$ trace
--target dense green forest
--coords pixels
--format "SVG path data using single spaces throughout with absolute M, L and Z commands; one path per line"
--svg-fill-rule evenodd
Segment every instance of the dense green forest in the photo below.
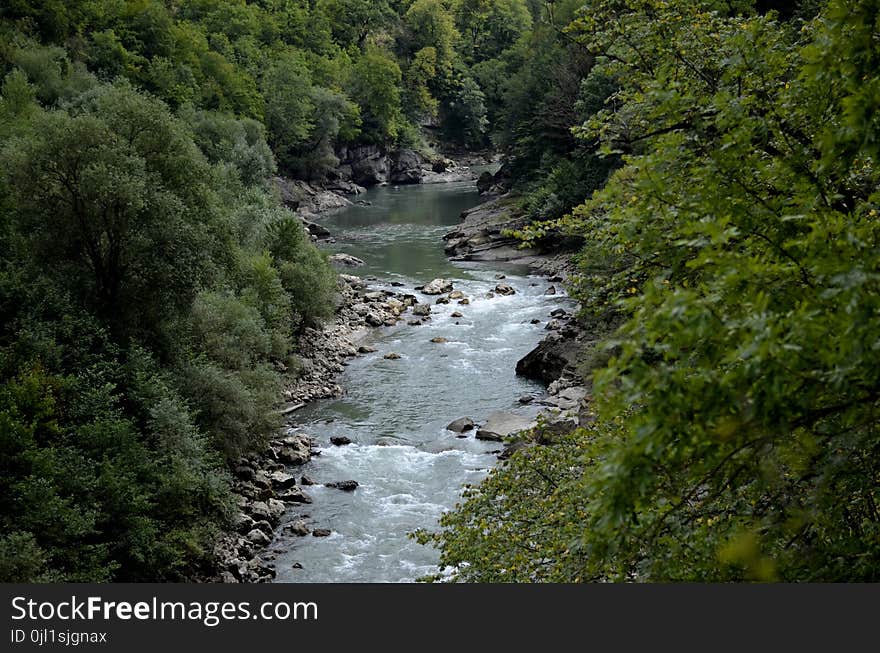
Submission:
M 877 581 L 880 577 L 880 359 L 880 236 L 877 158 L 880 139 L 880 4 L 867 0 L 789 3 L 689 2 L 670 0 L 597 0 L 587 2 L 561 31 L 566 46 L 582 51 L 585 63 L 571 136 L 577 145 L 563 151 L 524 204 L 547 217 L 519 234 L 536 243 L 561 230 L 584 238 L 577 289 L 586 322 L 607 335 L 586 358 L 585 373 L 594 379 L 592 424 L 516 455 L 443 520 L 444 530 L 421 538 L 439 544 L 457 579 L 469 581 Z M 610 177 L 594 184 L 595 156 L 612 164 Z M 525 157 L 534 141 L 514 132 Z
M 574 288 L 586 324 L 605 339 L 590 351 L 583 373 L 595 379 L 592 425 L 516 454 L 443 519 L 439 533 L 423 534 L 462 581 L 725 580 L 877 580 L 880 575 L 880 406 L 880 305 L 876 159 L 880 145 L 880 3 L 872 1 L 628 0 L 8 0 L 0 15 L 0 581 L 181 580 L 210 563 L 211 545 L 233 514 L 228 465 L 244 453 L 260 450 L 280 422 L 276 409 L 286 374 L 296 374 L 298 333 L 333 315 L 336 275 L 270 184 L 274 174 L 319 181 L 332 172 L 344 147 L 495 148 L 504 155 L 506 180 L 531 225 L 517 234 L 526 242 L 551 247 L 561 233 L 583 243 Z
M 428 149 L 425 131 L 458 147 L 489 144 L 488 115 L 498 96 L 480 90 L 502 57 L 527 32 L 541 9 L 516 0 L 497 2 L 306 0 L 108 0 L 46 1 L 14 0 L 3 3 L 0 26 L 0 252 L 0 580 L 57 581 L 162 580 L 184 579 L 209 561 L 212 542 L 233 512 L 227 466 L 243 453 L 260 450 L 280 421 L 276 409 L 285 373 L 296 374 L 298 330 L 332 316 L 336 275 L 268 183 L 274 173 L 318 180 L 336 165 L 338 148 L 368 144 Z

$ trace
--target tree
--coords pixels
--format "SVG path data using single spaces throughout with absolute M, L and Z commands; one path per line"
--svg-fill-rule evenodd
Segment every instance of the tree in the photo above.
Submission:
M 527 32 L 532 24 L 532 17 L 526 3 L 521 0 L 457 0 L 454 5 L 457 26 L 464 38 L 463 48 L 466 60 L 471 64 L 498 57 L 504 50 L 512 46 L 520 36 Z
M 136 333 L 153 340 L 164 322 L 185 310 L 208 271 L 207 259 L 214 247 L 205 240 L 217 226 L 211 214 L 204 179 L 206 170 L 203 158 L 165 106 L 125 85 L 99 88 L 83 97 L 74 111 L 38 114 L 33 132 L 9 142 L 2 155 L 4 173 L 23 228 L 22 232 L 35 256 L 34 264 L 43 267 L 107 320 L 119 337 Z
M 382 143 L 396 140 L 403 120 L 400 99 L 400 86 L 402 75 L 399 65 L 389 55 L 378 49 L 369 49 L 355 62 L 347 87 L 348 95 L 359 105 L 362 119 L 362 137 L 369 142 Z
M 723 3 L 621 2 L 594 2 L 569 30 L 599 61 L 598 71 L 621 86 L 610 103 L 577 132 L 584 138 L 601 138 L 605 151 L 623 153 L 623 165 L 600 192 L 555 225 L 585 237 L 579 295 L 589 316 L 616 314 L 623 325 L 607 337 L 604 363 L 596 363 L 594 425 L 561 438 L 561 445 L 528 449 L 471 493 L 434 539 L 459 579 L 584 581 L 877 580 L 877 511 L 879 362 L 869 343 L 877 341 L 877 224 L 876 115 L 869 97 L 877 77 L 869 44 L 878 13 L 871 2 L 832 0 L 815 22 L 790 25 L 768 15 L 730 15 Z

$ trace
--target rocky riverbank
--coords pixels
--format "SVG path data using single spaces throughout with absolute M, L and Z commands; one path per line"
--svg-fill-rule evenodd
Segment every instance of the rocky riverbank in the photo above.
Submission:
M 499 457 L 505 459 L 521 447 L 549 443 L 554 433 L 564 433 L 584 424 L 590 419 L 591 384 L 588 379 L 588 358 L 593 355 L 599 334 L 608 333 L 610 326 L 595 320 L 589 325 L 572 313 L 560 309 L 552 313 L 545 327 L 549 332 L 537 347 L 516 363 L 516 374 L 547 384 L 547 395 L 537 400 L 528 396 L 521 399 L 522 403 L 536 403 L 542 407 L 532 420 L 523 421 L 521 417 L 513 413 L 500 412 L 492 415 L 483 427 L 475 425 L 476 437 L 505 441 L 507 445 Z M 517 196 L 509 190 L 509 181 L 503 166 L 496 173 L 483 173 L 478 181 L 478 188 L 486 201 L 462 213 L 460 224 L 444 236 L 446 253 L 452 260 L 514 263 L 528 265 L 533 272 L 546 276 L 552 285 L 547 288 L 547 294 L 558 293 L 575 270 L 570 257 L 578 247 L 578 242 L 556 242 L 552 252 L 520 247 L 521 243 L 509 234 L 526 226 L 529 221 L 518 207 Z M 532 431 L 540 423 L 542 428 Z
M 206 580 L 216 582 L 266 582 L 274 578 L 272 541 L 279 532 L 320 537 L 326 533 L 310 527 L 306 513 L 290 509 L 311 503 L 308 487 L 315 482 L 296 470 L 320 453 L 310 435 L 287 426 L 262 454 L 240 459 L 233 467 L 233 488 L 239 506 L 230 532 L 223 536 L 215 549 L 216 569 Z M 305 330 L 298 344 L 301 368 L 292 373 L 280 411 L 288 417 L 313 400 L 340 396 L 344 391 L 335 380 L 351 358 L 374 350 L 362 343 L 371 328 L 394 325 L 403 319 L 413 326 L 430 319 L 432 304 L 467 303 L 471 300 L 440 278 L 413 289 L 419 294 L 370 289 L 365 279 L 340 273 L 338 307 L 334 321 L 324 326 Z M 532 413 L 559 429 L 576 427 L 586 416 L 584 409 L 589 394 L 577 374 L 583 335 L 570 313 L 560 308 L 547 317 L 547 338 L 517 365 L 517 373 L 549 383 L 547 396 L 521 398 L 522 404 L 534 403 Z M 568 255 L 548 256 L 544 253 L 519 250 L 502 232 L 518 222 L 511 198 L 503 195 L 464 213 L 460 228 L 447 237 L 447 253 L 471 260 L 524 262 L 548 278 L 547 295 L 559 292 L 569 270 Z M 364 189 L 354 181 L 337 179 L 322 186 L 278 178 L 275 184 L 288 207 L 295 210 L 315 238 L 328 238 L 331 234 L 310 219 L 319 213 L 351 204 Z M 532 444 L 515 435 L 534 426 L 533 419 L 500 411 L 473 430 L 477 438 L 507 442 L 501 458 L 508 456 L 515 448 Z M 330 260 L 341 268 L 357 267 L 362 261 L 347 254 L 337 254 Z M 358 486 L 355 481 L 342 481 L 333 486 L 348 492 Z M 514 291 L 501 281 L 493 294 L 503 295 Z M 449 166 L 451 174 L 464 174 L 470 165 Z M 428 172 L 421 163 L 422 182 Z M 390 162 L 407 158 L 390 156 Z M 397 356 L 390 351 L 385 358 Z
M 215 549 L 215 570 L 204 579 L 209 582 L 266 582 L 274 577 L 270 554 L 266 553 L 284 514 L 293 504 L 309 504 L 311 500 L 305 488 L 311 483 L 307 477 L 297 478 L 294 472 L 314 455 L 319 455 L 310 436 L 287 427 L 279 437 L 270 441 L 268 449 L 262 454 L 253 454 L 238 461 L 233 470 L 233 491 L 237 498 L 238 511 L 233 520 L 233 530 L 220 538 Z M 333 378 L 344 369 L 347 360 L 372 349 L 360 344 L 371 328 L 392 325 L 403 319 L 405 313 L 419 303 L 415 295 L 388 291 L 370 291 L 365 281 L 356 276 L 341 274 L 339 282 L 339 306 L 334 321 L 322 327 L 306 329 L 299 341 L 299 353 L 303 365 L 284 391 L 285 404 L 281 408 L 282 415 L 290 415 L 313 400 L 340 396 L 343 391 Z M 306 528 L 295 523 L 287 528 Z
M 367 188 L 378 185 L 393 184 L 397 185 L 446 183 L 477 180 L 477 176 L 471 168 L 475 165 L 484 165 L 494 161 L 495 155 L 487 153 L 450 158 L 445 156 L 427 158 L 412 149 L 389 150 L 378 146 L 364 146 L 339 151 L 340 164 L 321 181 L 307 181 L 276 177 L 272 180 L 282 203 L 298 215 L 312 236 L 318 240 L 331 238 L 332 234 L 314 220 L 322 213 L 366 201 L 358 198 Z

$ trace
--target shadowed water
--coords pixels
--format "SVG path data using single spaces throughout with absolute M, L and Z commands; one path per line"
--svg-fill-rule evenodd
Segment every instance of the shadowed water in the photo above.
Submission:
M 462 485 L 478 482 L 495 462 L 500 443 L 477 441 L 472 434 L 462 440 L 443 428 L 452 420 L 466 415 L 479 422 L 496 409 L 530 412 L 516 401 L 522 394 L 540 394 L 542 387 L 514 375 L 515 363 L 541 340 L 549 312 L 569 301 L 561 296 L 543 296 L 548 283 L 515 266 L 453 263 L 444 257 L 442 235 L 458 222 L 460 212 L 480 202 L 474 183 L 375 188 L 363 197 L 372 205 L 349 207 L 321 221 L 338 239 L 331 249 L 351 253 L 367 262 L 356 274 L 377 277 L 373 288 L 390 288 L 390 281 L 402 282 L 423 301 L 435 301 L 411 289 L 436 277 L 448 278 L 471 299 L 471 305 L 434 305 L 432 319 L 422 326 L 400 325 L 373 331 L 370 343 L 379 351 L 353 360 L 339 380 L 346 392 L 342 399 L 318 401 L 296 414 L 293 427 L 316 437 L 323 453 L 305 466 L 292 471 L 321 483 L 352 479 L 361 485 L 352 494 L 318 485 L 306 489 L 315 503 L 289 510 L 285 522 L 307 514 L 310 527 L 331 529 L 329 538 L 298 537 L 282 533 L 275 541 L 277 580 L 281 582 L 406 582 L 437 571 L 437 552 L 410 540 L 406 533 L 418 528 L 433 528 L 441 514 L 460 500 Z M 516 295 L 486 299 L 500 272 L 516 290 Z M 329 444 L 330 437 L 345 435 L 354 443 L 339 448 Z M 402 356 L 399 360 L 385 360 L 383 354 L 394 351 Z M 445 344 L 430 343 L 435 336 L 448 339 Z M 463 313 L 461 318 L 450 317 L 455 310 Z M 536 317 L 542 324 L 529 324 Z

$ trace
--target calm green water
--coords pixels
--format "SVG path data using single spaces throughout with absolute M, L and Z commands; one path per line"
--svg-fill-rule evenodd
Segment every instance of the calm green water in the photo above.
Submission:
M 442 235 L 458 222 L 461 211 L 480 202 L 473 182 L 448 184 L 377 188 L 361 197 L 372 205 L 349 207 L 321 220 L 338 240 L 327 248 L 361 257 L 367 266 L 352 271 L 364 277 L 376 276 L 373 287 L 388 288 L 393 280 L 411 289 L 436 277 L 450 278 L 471 300 L 471 305 L 435 305 L 432 320 L 423 326 L 397 326 L 375 330 L 371 343 L 379 351 L 353 360 L 339 380 L 347 393 L 340 399 L 317 402 L 297 413 L 292 427 L 317 437 L 323 453 L 295 474 L 305 473 L 319 483 L 351 479 L 361 484 L 353 494 L 319 486 L 307 488 L 315 503 L 288 511 L 285 522 L 307 515 L 310 527 L 332 529 L 330 538 L 279 536 L 272 548 L 279 552 L 276 564 L 278 582 L 407 582 L 436 571 L 437 552 L 408 540 L 407 533 L 418 528 L 433 528 L 441 514 L 459 500 L 463 483 L 477 483 L 495 462 L 499 444 L 457 438 L 443 427 L 452 420 L 466 415 L 478 422 L 497 409 L 525 410 L 516 401 L 523 394 L 540 394 L 544 388 L 515 376 L 515 362 L 540 341 L 549 312 L 569 301 L 561 296 L 543 296 L 548 283 L 513 266 L 452 263 L 444 257 Z M 517 292 L 514 296 L 485 299 L 500 272 Z M 341 448 L 329 445 L 330 436 L 347 435 L 355 443 Z M 382 355 L 390 351 L 401 354 L 401 360 L 385 360 Z M 444 345 L 428 342 L 437 335 L 448 339 Z M 435 299 L 420 295 L 421 302 Z M 462 318 L 450 316 L 460 310 Z M 542 324 L 529 324 L 536 317 Z

